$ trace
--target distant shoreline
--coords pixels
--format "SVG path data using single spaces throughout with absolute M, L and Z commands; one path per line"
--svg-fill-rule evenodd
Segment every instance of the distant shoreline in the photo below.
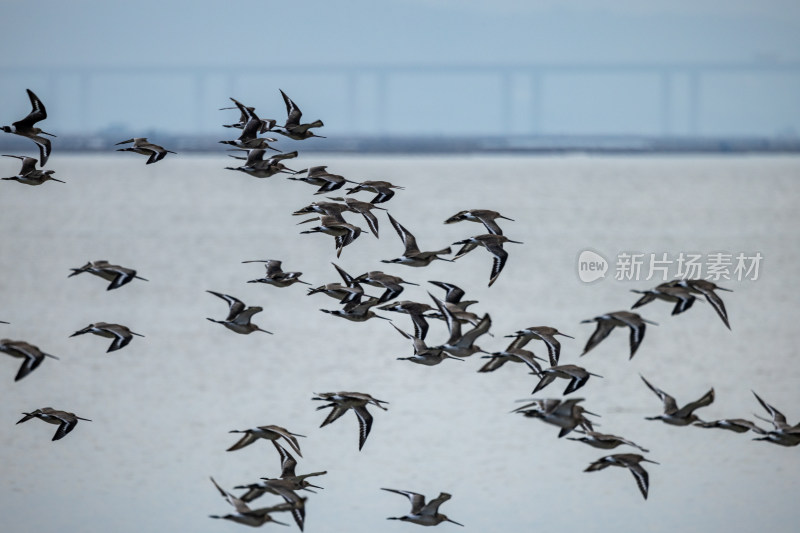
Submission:
M 689 154 L 693 153 L 730 154 L 742 153 L 791 154 L 800 153 L 800 137 L 664 137 L 632 136 L 520 136 L 505 137 L 453 136 L 350 136 L 310 139 L 300 142 L 281 139 L 273 146 L 286 150 L 301 149 L 309 153 L 318 152 L 352 154 L 454 154 L 464 153 L 533 154 L 584 153 L 613 154 Z M 114 150 L 115 143 L 130 138 L 135 134 L 123 131 L 91 135 L 61 135 L 53 141 L 54 150 L 70 152 L 106 152 Z M 180 152 L 214 153 L 223 150 L 218 141 L 226 136 L 224 132 L 219 135 L 180 135 L 152 132 L 136 133 L 156 141 L 161 145 Z M 9 153 L 31 149 L 30 141 L 11 135 L 0 135 L 0 152 Z

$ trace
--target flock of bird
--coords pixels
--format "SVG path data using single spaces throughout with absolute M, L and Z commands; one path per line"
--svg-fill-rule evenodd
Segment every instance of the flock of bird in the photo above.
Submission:
M 309 285 L 307 295 L 323 294 L 340 304 L 336 309 L 320 309 L 325 313 L 354 322 L 384 319 L 411 344 L 412 354 L 397 359 L 431 367 L 452 359 L 461 362 L 479 352 L 485 361 L 477 372 L 490 373 L 511 362 L 539 379 L 531 394 L 536 394 L 558 379 L 567 381 L 562 398 L 533 398 L 512 411 L 560 427 L 558 435 L 605 451 L 625 445 L 645 454 L 649 450 L 623 437 L 596 432 L 582 398 L 565 397 L 584 387 L 592 377 L 602 378 L 579 365 L 561 363 L 560 337 L 575 339 L 551 326 L 531 326 L 505 336 L 512 339 L 504 350 L 488 352 L 476 343 L 493 328 L 491 315 L 468 310 L 478 301 L 464 299 L 466 291 L 447 281 L 428 282 L 445 292 L 441 298 L 428 291 L 429 301 L 398 300 L 407 286 L 421 285 L 377 269 L 353 276 L 335 263 L 331 263 L 340 280 L 315 286 L 301 279 L 302 272 L 283 271 L 281 259 L 243 260 L 266 265 L 263 277 L 247 281 L 283 288 L 296 284 Z M 335 193 L 346 186 L 345 196 L 330 196 L 294 211 L 294 216 L 315 215 L 299 224 L 317 222 L 302 234 L 322 233 L 333 237 L 336 258 L 364 233 L 361 227 L 345 219 L 345 214 L 361 215 L 374 238 L 379 238 L 379 218 L 374 211 L 382 211 L 403 244 L 401 256 L 380 262 L 422 268 L 437 260 L 453 262 L 481 245 L 493 256 L 488 286 L 494 285 L 508 260 L 507 243 L 520 243 L 505 236 L 498 222 L 514 220 L 489 209 L 465 209 L 444 220 L 445 225 L 466 221 L 481 224 L 486 231 L 437 249 L 423 251 L 412 233 L 383 206 L 404 188 L 385 181 L 354 181 L 328 171 L 327 165 L 292 171 L 285 164 L 299 152 L 281 152 L 269 145 L 277 139 L 260 135 L 275 133 L 296 141 L 321 136 L 312 131 L 324 126 L 321 120 L 303 124 L 300 108 L 281 90 L 288 117 L 281 127 L 275 119 L 261 119 L 251 107 L 231 98 L 240 120 L 224 127 L 242 131 L 236 139 L 219 141 L 246 156 L 232 155 L 243 164 L 226 168 L 261 179 L 281 174 L 316 187 L 315 195 Z M 232 509 L 226 514 L 210 516 L 252 526 L 278 521 L 271 515 L 288 511 L 301 531 L 304 527 L 307 492 L 322 488 L 307 481 L 327 472 L 297 474 L 294 453 L 302 457 L 298 438 L 303 436 L 274 424 L 230 431 L 243 436 L 227 450 L 234 451 L 268 439 L 278 452 L 281 470 L 279 476 L 232 487 L 243 492 L 237 496 L 210 480 Z M 662 401 L 664 413 L 647 418 L 679 426 L 689 425 L 757 433 L 757 439 L 785 446 L 800 445 L 800 424 L 790 425 L 783 414 L 754 393 L 759 404 L 767 411 L 772 428 L 767 430 L 744 418 L 703 421 L 694 412 L 714 402 L 713 388 L 697 400 L 679 407 L 675 399 L 640 376 L 644 384 Z M 54 179 L 52 170 L 41 170 L 51 153 L 51 142 L 36 124 L 48 117 L 44 104 L 28 89 L 32 110 L 27 116 L 2 130 L 31 139 L 39 148 L 40 158 L 10 155 L 23 161 L 19 175 L 5 179 L 35 186 Z M 633 310 L 658 299 L 674 304 L 673 315 L 687 311 L 699 296 L 708 301 L 729 330 L 728 312 L 716 291 L 729 290 L 703 279 L 678 279 L 641 292 Z M 363 449 L 374 423 L 368 406 L 386 411 L 388 403 L 361 391 L 316 392 L 311 400 L 323 402 L 317 409 L 331 409 L 319 427 L 327 426 L 352 410 L 358 421 L 358 450 Z M 631 311 L 613 311 L 582 321 L 597 324 L 580 355 L 589 353 L 618 327 L 630 329 L 630 359 L 635 355 L 644 338 L 647 324 L 656 324 Z M 408 490 L 383 489 L 409 498 L 411 511 L 394 519 L 428 526 L 446 522 L 457 523 L 438 510 L 452 496 L 445 491 L 426 503 L 425 496 Z M 249 306 L 234 296 L 211 290 L 206 291 L 227 303 L 225 319 L 207 318 L 238 334 L 272 333 L 251 322 L 263 307 Z M 586 468 L 587 473 L 618 465 L 631 471 L 644 499 L 648 497 L 649 477 L 642 463 L 656 463 L 638 453 L 621 453 L 601 457 Z M 135 280 L 148 281 L 132 269 L 96 259 L 72 270 L 70 277 L 86 272 L 108 281 L 107 291 L 120 288 Z M 24 379 L 47 358 L 59 359 L 28 342 L 1 339 L 0 351 L 23 360 L 14 380 Z M 52 440 L 64 438 L 84 418 L 68 411 L 46 407 L 24 412 L 18 424 L 34 418 L 59 426 Z M 108 352 L 125 348 L 137 334 L 122 324 L 97 322 L 75 332 L 72 337 L 88 333 L 112 339 Z M 133 138 L 116 144 L 129 146 L 118 149 L 147 156 L 146 164 L 157 163 L 173 152 L 142 138 Z M 444 320 L 449 336 L 438 344 L 428 344 L 429 321 Z M 378 311 L 409 315 L 411 332 L 406 331 Z M 251 503 L 268 492 L 284 500 L 276 505 L 254 508 Z M 548 352 L 546 359 L 525 348 L 533 341 L 541 341 Z M 350 196 L 360 192 L 375 194 L 368 202 Z M 369 295 L 364 286 L 377 289 L 381 294 Z M 461 247 L 449 258 L 455 245 Z

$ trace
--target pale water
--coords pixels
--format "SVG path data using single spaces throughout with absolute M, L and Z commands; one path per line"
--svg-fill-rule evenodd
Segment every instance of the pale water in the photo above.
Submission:
M 495 285 L 487 289 L 492 256 L 480 248 L 454 263 L 436 262 L 424 270 L 378 262 L 401 255 L 402 243 L 380 211 L 381 239 L 365 232 L 336 259 L 332 237 L 302 234 L 290 212 L 321 198 L 310 185 L 277 177 L 260 180 L 222 169 L 232 161 L 222 156 L 172 156 L 150 167 L 132 153 L 90 157 L 54 154 L 49 164 L 65 182 L 31 187 L 3 181 L 0 190 L 0 321 L 0 337 L 25 340 L 56 356 L 20 382 L 13 383 L 19 360 L 1 356 L 0 513 L 3 530 L 19 532 L 234 531 L 239 525 L 207 518 L 231 510 L 207 479 L 211 474 L 226 488 L 279 474 L 279 456 L 266 440 L 236 452 L 224 452 L 238 437 L 227 431 L 275 423 L 303 435 L 297 473 L 329 470 L 314 482 L 326 488 L 308 497 L 307 532 L 410 532 L 419 526 L 385 520 L 408 512 L 408 501 L 379 487 L 454 495 L 440 510 L 473 531 L 550 532 L 796 531 L 800 450 L 751 441 L 753 434 L 668 425 L 642 419 L 661 412 L 660 400 L 641 383 L 640 373 L 685 404 L 714 387 L 717 401 L 696 413 L 706 420 L 765 415 L 750 389 L 787 414 L 790 424 L 800 420 L 800 365 L 796 352 L 800 253 L 800 157 L 712 157 L 384 157 L 302 156 L 290 164 L 296 169 L 320 164 L 353 180 L 384 179 L 405 187 L 385 207 L 416 236 L 422 249 L 438 249 L 485 230 L 472 222 L 443 226 L 442 220 L 462 209 L 488 207 L 516 220 L 500 222 L 508 237 L 525 243 L 505 245 L 511 257 Z M 618 468 L 583 474 L 587 464 L 608 453 L 637 452 L 623 447 L 609 452 L 557 437 L 558 428 L 510 413 L 538 381 L 512 363 L 491 374 L 478 374 L 479 356 L 425 368 L 395 358 L 412 354 L 411 344 L 382 319 L 356 324 L 318 312 L 337 303 L 324 295 L 306 296 L 306 285 L 281 289 L 245 281 L 263 276 L 263 266 L 241 261 L 277 258 L 313 285 L 339 281 L 331 260 L 353 274 L 380 269 L 421 285 L 408 287 L 400 298 L 430 302 L 426 291 L 442 295 L 428 280 L 450 281 L 465 289 L 475 311 L 492 315 L 494 337 L 484 336 L 477 343 L 490 352 L 506 347 L 505 336 L 530 325 L 551 325 L 577 338 L 563 340 L 561 363 L 577 363 L 598 374 L 578 393 L 589 410 L 600 414 L 597 430 L 624 436 L 649 449 L 650 498 L 643 500 L 630 473 Z M 615 281 L 615 259 L 621 251 L 659 254 L 761 253 L 757 280 L 720 280 L 733 329 L 728 331 L 708 304 L 699 302 L 685 314 L 670 317 L 671 305 L 654 301 L 640 312 L 654 322 L 634 359 L 628 360 L 628 331 L 618 330 L 585 357 L 577 358 L 594 327 L 579 321 L 610 311 L 628 309 L 638 297 L 629 290 L 653 287 L 659 280 Z M 390 403 L 387 413 L 373 408 L 374 426 L 362 452 L 357 451 L 357 421 L 351 413 L 324 429 L 313 392 L 364 391 Z M 206 289 L 231 294 L 265 309 L 253 321 L 276 334 L 237 335 L 205 318 L 225 318 L 226 306 Z M 105 280 L 86 274 L 67 279 L 70 269 L 98 259 L 134 268 L 145 278 L 108 293 Z M 48 405 L 90 418 L 60 442 L 49 441 L 56 427 L 35 420 L 16 426 L 22 412 Z M 107 338 L 68 336 L 95 321 L 119 322 L 144 335 L 122 350 L 106 355 Z M 611 264 L 606 279 L 587 285 L 578 279 L 577 257 L 585 248 L 601 253 Z M 443 322 L 431 323 L 428 344 L 442 343 L 448 336 Z M 560 397 L 565 384 L 560 379 L 536 397 Z M 385 312 L 400 327 L 411 332 L 409 317 Z M 16 174 L 17 160 L 2 162 L 3 176 Z M 267 494 L 256 506 L 280 502 Z M 359 215 L 347 215 L 353 222 L 367 229 Z M 543 344 L 528 346 L 545 356 Z

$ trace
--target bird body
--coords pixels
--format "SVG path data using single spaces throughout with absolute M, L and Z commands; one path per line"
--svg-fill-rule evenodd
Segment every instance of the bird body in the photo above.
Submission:
M 106 353 L 118 350 L 128 345 L 131 341 L 134 335 L 142 337 L 144 336 L 134 332 L 124 325 L 101 322 L 96 322 L 72 334 L 70 337 L 78 336 L 83 334 L 90 333 L 100 336 L 114 339 L 108 349 Z
M 32 108 L 28 115 L 22 119 L 12 123 L 11 126 L 1 126 L 2 131 L 18 135 L 29 138 L 38 146 L 40 153 L 40 160 L 42 167 L 46 164 L 51 152 L 51 143 L 44 135 L 55 137 L 55 135 L 45 132 L 35 124 L 47 118 L 47 113 L 44 105 L 41 101 L 30 89 L 26 89 Z
M 77 424 L 79 420 L 88 421 L 92 420 L 80 417 L 70 412 L 54 409 L 50 407 L 45 407 L 29 413 L 21 413 L 25 416 L 16 423 L 19 424 L 27 421 L 33 418 L 37 418 L 45 422 L 52 424 L 56 424 L 59 426 L 56 431 L 52 439 L 54 441 L 62 438 L 73 430 Z

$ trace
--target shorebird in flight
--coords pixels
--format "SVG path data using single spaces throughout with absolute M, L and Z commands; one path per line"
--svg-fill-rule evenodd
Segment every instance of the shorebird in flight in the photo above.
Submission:
M 545 360 L 537 356 L 531 351 L 514 347 L 513 343 L 503 351 L 495 352 L 481 357 L 490 360 L 477 371 L 482 373 L 493 372 L 508 362 L 524 363 L 531 371 L 534 375 L 540 375 L 542 371 L 542 367 L 537 360 Z
M 584 430 L 574 430 L 578 433 L 582 433 L 583 437 L 567 437 L 568 440 L 583 442 L 593 447 L 603 449 L 613 449 L 621 445 L 626 445 L 634 447 L 646 453 L 650 451 L 642 447 L 633 442 L 617 436 L 608 434 L 604 434 L 592 431 Z
M 495 211 L 483 209 L 474 209 L 472 210 L 464 210 L 457 213 L 444 221 L 445 224 L 450 224 L 462 221 L 470 221 L 482 223 L 490 234 L 503 235 L 501 228 L 496 223 L 497 218 L 513 221 L 513 219 L 506 217 Z
M 655 464 L 660 464 L 645 458 L 638 454 L 616 454 L 603 457 L 590 464 L 584 471 L 591 472 L 601 470 L 609 466 L 616 466 L 628 468 L 632 474 L 644 498 L 647 499 L 649 486 L 649 476 L 640 463 L 647 462 Z
M 228 155 L 232 158 L 245 160 L 245 164 L 238 167 L 225 167 L 225 169 L 239 171 L 256 178 L 267 178 L 279 173 L 285 173 L 294 175 L 298 172 L 290 169 L 283 164 L 284 160 L 297 157 L 298 152 L 296 151 L 271 155 L 265 160 L 266 150 L 261 148 L 247 150 L 248 154 L 246 158 L 240 156 Z
M 396 263 L 416 267 L 423 267 L 429 265 L 432 261 L 437 259 L 452 262 L 452 260 L 443 258 L 438 256 L 451 253 L 451 247 L 435 251 L 420 251 L 415 237 L 389 214 L 387 213 L 389 220 L 404 244 L 405 248 L 403 255 L 397 258 L 389 260 L 381 260 L 381 262 L 388 263 Z
M 139 279 L 145 281 L 149 281 L 142 277 L 138 276 L 136 270 L 110 264 L 107 260 L 88 261 L 84 266 L 77 268 L 72 268 L 72 273 L 67 277 L 71 277 L 86 272 L 97 276 L 111 282 L 107 288 L 109 290 L 118 288 L 128 283 L 134 279 Z
M 46 132 L 35 126 L 36 123 L 47 118 L 46 108 L 41 101 L 30 89 L 26 89 L 28 95 L 31 103 L 32 109 L 28 115 L 22 119 L 12 123 L 12 126 L 1 126 L 2 131 L 26 137 L 34 141 L 39 148 L 41 165 L 45 165 L 51 152 L 51 143 L 44 135 L 55 137 L 55 135 Z
M 259 527 L 264 524 L 270 522 L 288 526 L 289 524 L 277 521 L 271 517 L 269 513 L 290 510 L 292 506 L 285 504 L 269 507 L 256 509 L 252 509 L 243 501 L 239 498 L 221 488 L 212 476 L 211 481 L 226 501 L 234 508 L 236 512 L 223 515 L 208 515 L 212 518 L 219 519 L 226 519 L 238 523 L 254 527 Z
M 263 307 L 248 307 L 240 300 L 229 295 L 207 290 L 207 292 L 216 296 L 226 301 L 229 306 L 229 312 L 225 320 L 216 320 L 208 317 L 207 320 L 224 325 L 227 328 L 239 334 L 248 334 L 255 331 L 259 331 L 271 334 L 273 333 L 263 329 L 258 326 L 250 322 L 253 315 L 262 311 Z
M 368 180 L 359 183 L 354 187 L 347 189 L 347 195 L 362 191 L 367 191 L 376 193 L 376 196 L 369 202 L 373 204 L 384 203 L 391 199 L 395 194 L 394 189 L 403 190 L 404 187 L 397 186 L 385 181 Z
M 133 332 L 127 327 L 123 325 L 101 322 L 96 322 L 72 334 L 70 337 L 73 337 L 84 334 L 89 333 L 108 338 L 112 338 L 113 340 L 106 353 L 118 350 L 128 345 L 131 341 L 134 335 L 144 337 L 143 335 Z
M 307 175 L 298 177 L 303 171 L 299 171 L 293 176 L 287 176 L 289 180 L 302 181 L 318 188 L 314 195 L 331 192 L 344 186 L 345 183 L 357 183 L 347 179 L 340 175 L 329 173 L 326 165 L 310 167 L 307 171 Z M 341 210 L 350 210 L 344 208 Z
M 321 425 L 323 427 L 335 421 L 351 408 L 359 420 L 359 450 L 361 450 L 371 430 L 373 419 L 372 415 L 367 411 L 367 405 L 373 405 L 385 410 L 388 409 L 381 404 L 388 403 L 377 399 L 366 393 L 352 392 L 331 392 L 316 394 L 312 399 L 313 400 L 329 402 L 316 409 L 333 408 Z
M 463 525 L 438 512 L 440 506 L 451 498 L 450 494 L 442 492 L 437 497 L 426 504 L 424 495 L 408 491 L 386 488 L 382 488 L 382 490 L 402 495 L 407 497 L 411 503 L 411 509 L 409 513 L 403 516 L 397 517 L 389 517 L 390 520 L 399 520 L 413 523 L 425 526 L 434 526 L 445 521 L 461 526 Z
M 23 341 L 16 341 L 8 339 L 2 339 L 0 342 L 0 351 L 14 357 L 24 359 L 15 377 L 15 381 L 18 381 L 25 377 L 38 367 L 44 360 L 46 356 L 55 359 L 60 358 L 41 351 L 38 347 Z
M 242 263 L 254 263 L 256 262 L 265 263 L 266 272 L 265 277 L 248 281 L 248 283 L 263 283 L 279 287 L 286 287 L 295 283 L 310 284 L 299 279 L 302 274 L 301 272 L 285 272 L 281 269 L 282 261 L 278 260 L 249 260 Z
M 118 145 L 133 143 L 133 146 L 117 149 L 117 151 L 128 151 L 137 153 L 148 156 L 146 164 L 150 164 L 163 160 L 167 153 L 177 153 L 166 149 L 161 146 L 148 142 L 147 138 L 133 138 L 128 140 L 115 143 Z
M 584 430 L 593 431 L 592 423 L 584 414 L 596 415 L 577 404 L 585 400 L 581 398 L 572 398 L 568 400 L 550 399 L 521 400 L 529 402 L 511 412 L 522 414 L 527 417 L 540 419 L 544 422 L 560 427 L 559 438 L 563 437 L 579 426 Z
M 283 438 L 296 453 L 302 457 L 298 441 L 296 437 L 306 437 L 303 435 L 293 433 L 285 428 L 275 425 L 268 425 L 242 430 L 232 430 L 228 433 L 240 433 L 244 434 L 238 441 L 225 451 L 234 451 L 245 447 L 253 443 L 259 439 L 264 439 L 272 441 L 277 445 L 277 440 Z
M 715 310 L 720 318 L 729 330 L 731 330 L 726 309 L 722 300 L 715 291 L 718 290 L 732 292 L 732 290 L 721 287 L 710 281 L 702 279 L 682 279 L 669 282 L 674 286 L 685 288 L 690 292 L 703 295 Z
M 787 447 L 800 444 L 800 423 L 793 425 L 788 424 L 785 415 L 766 402 L 753 391 L 754 396 L 771 417 L 771 419 L 769 419 L 756 415 L 757 418 L 772 423 L 774 429 L 770 431 L 766 431 L 759 428 L 753 430 L 764 436 L 755 438 L 754 440 L 763 440 Z
M 355 300 L 345 304 L 342 309 L 333 310 L 319 309 L 323 312 L 355 322 L 363 322 L 372 318 L 378 318 L 391 321 L 391 319 L 378 315 L 370 309 L 379 304 L 378 298 L 370 297 L 362 301 L 362 297 L 358 296 Z
M 353 277 L 336 264 L 332 263 L 335 268 L 344 282 L 344 285 L 337 282 L 325 284 L 309 290 L 307 295 L 319 293 L 325 294 L 335 299 L 339 300 L 340 303 L 345 304 L 359 301 L 363 293 L 363 289 L 359 284 L 355 282 Z
M 385 303 L 398 297 L 404 290 L 403 284 L 418 286 L 418 284 L 407 281 L 398 276 L 387 274 L 381 271 L 369 271 L 355 278 L 355 283 L 361 283 L 376 287 L 385 289 L 383 293 L 379 298 L 379 304 Z
M 508 349 L 521 349 L 530 341 L 536 339 L 543 341 L 547 347 L 551 366 L 556 366 L 559 360 L 561 344 L 556 338 L 557 334 L 574 340 L 574 337 L 563 333 L 552 327 L 546 326 L 532 326 L 516 332 L 512 335 L 505 336 L 515 338 Z
M 303 140 L 312 137 L 324 138 L 324 136 L 318 135 L 311 131 L 312 128 L 318 128 L 324 126 L 322 120 L 317 120 L 311 123 L 300 124 L 302 113 L 298 106 L 281 90 L 280 91 L 286 106 L 287 116 L 287 120 L 282 128 L 273 130 L 280 134 L 295 140 Z
M 33 418 L 37 418 L 51 424 L 55 424 L 59 425 L 52 439 L 54 441 L 62 438 L 73 430 L 77 424 L 79 420 L 88 421 L 92 420 L 84 418 L 78 416 L 73 413 L 54 409 L 50 407 L 45 407 L 29 413 L 21 413 L 26 415 L 16 423 L 19 424 L 27 421 Z
M 344 202 L 349 211 L 360 214 L 363 216 L 374 236 L 378 238 L 379 225 L 377 217 L 370 211 L 373 209 L 385 210 L 385 208 L 377 206 L 371 203 L 358 200 L 354 198 L 328 197 L 331 200 L 338 202 Z
M 309 222 L 313 220 L 319 220 L 319 225 L 314 227 L 309 230 L 301 231 L 301 234 L 323 233 L 334 237 L 337 258 L 340 256 L 344 247 L 350 244 L 359 237 L 362 231 L 361 228 L 346 222 L 341 216 L 323 215 L 303 222 Z
M 389 303 L 378 308 L 384 310 L 408 314 L 411 318 L 414 329 L 414 337 L 418 339 L 425 340 L 429 326 L 424 313 L 433 309 L 429 304 L 404 300 L 399 302 Z
M 450 334 L 448 340 L 442 345 L 437 347 L 457 357 L 468 357 L 476 352 L 489 353 L 474 344 L 478 337 L 488 332 L 491 326 L 491 318 L 489 314 L 485 314 L 478 323 L 470 330 L 462 334 L 461 323 L 452 311 L 447 307 L 445 303 L 429 293 L 429 296 L 433 299 L 439 310 L 446 320 Z
M 629 360 L 634 356 L 643 339 L 645 332 L 647 323 L 657 325 L 656 323 L 643 318 L 640 315 L 626 311 L 617 311 L 604 314 L 593 318 L 581 321 L 581 323 L 586 323 L 597 322 L 597 327 L 589 339 L 581 355 L 583 356 L 605 339 L 615 327 L 626 327 L 630 328 L 630 351 Z
M 276 121 L 272 119 L 260 119 L 255 112 L 255 107 L 249 106 L 245 106 L 234 98 L 230 97 L 230 100 L 234 102 L 235 106 L 220 108 L 220 110 L 237 109 L 240 111 L 240 115 L 239 122 L 222 126 L 230 128 L 244 129 L 250 120 L 254 120 L 258 121 L 257 131 L 262 134 L 272 130 L 276 123 Z
M 419 364 L 430 366 L 438 365 L 445 359 L 463 360 L 448 353 L 439 347 L 428 347 L 423 339 L 409 334 L 401 330 L 392 323 L 393 327 L 406 338 L 413 341 L 414 355 L 409 357 L 398 357 L 397 360 L 407 360 Z
M 274 441 L 271 441 L 281 456 L 281 473 L 279 478 L 272 478 L 262 477 L 260 482 L 246 485 L 236 486 L 235 489 L 248 489 L 245 493 L 240 496 L 241 500 L 248 503 L 258 498 L 263 494 L 268 492 L 278 494 L 287 490 L 294 491 L 304 490 L 314 493 L 314 489 L 322 489 L 322 487 L 310 483 L 306 478 L 328 474 L 327 471 L 323 471 L 299 475 L 296 474 L 296 469 L 297 461 L 288 451 Z
M 660 398 L 663 403 L 664 413 L 653 417 L 644 417 L 648 420 L 661 420 L 668 424 L 680 426 L 688 425 L 700 420 L 694 413 L 695 410 L 710 405 L 714 400 L 714 389 L 712 388 L 699 399 L 689 403 L 679 408 L 676 402 L 675 398 L 654 386 L 650 383 L 642 376 L 640 376 L 646 385 Z
M 487 251 L 493 255 L 493 263 L 490 275 L 490 280 L 488 286 L 492 286 L 503 269 L 508 257 L 508 253 L 503 248 L 503 243 L 516 243 L 523 244 L 519 241 L 515 241 L 508 238 L 503 235 L 490 233 L 471 237 L 452 244 L 462 246 L 453 258 L 456 260 L 479 246 L 483 246 Z
M 646 291 L 632 289 L 631 292 L 643 295 L 633 304 L 632 309 L 640 307 L 657 299 L 667 301 L 675 304 L 671 314 L 676 315 L 681 313 L 691 308 L 696 298 L 689 289 L 666 282 Z
M 541 378 L 531 394 L 534 394 L 551 383 L 557 378 L 561 378 L 570 380 L 566 388 L 563 393 L 565 395 L 569 394 L 579 389 L 584 386 L 591 376 L 602 377 L 597 374 L 589 372 L 584 368 L 576 365 L 569 364 L 565 365 L 553 366 L 542 370 L 539 374 Z
M 24 184 L 34 186 L 40 185 L 49 180 L 65 183 L 65 182 L 52 176 L 55 171 L 51 170 L 44 171 L 36 169 L 37 160 L 35 158 L 15 155 L 3 155 L 9 157 L 20 159 L 22 163 L 21 169 L 16 176 L 1 178 L 4 180 L 12 180 Z

